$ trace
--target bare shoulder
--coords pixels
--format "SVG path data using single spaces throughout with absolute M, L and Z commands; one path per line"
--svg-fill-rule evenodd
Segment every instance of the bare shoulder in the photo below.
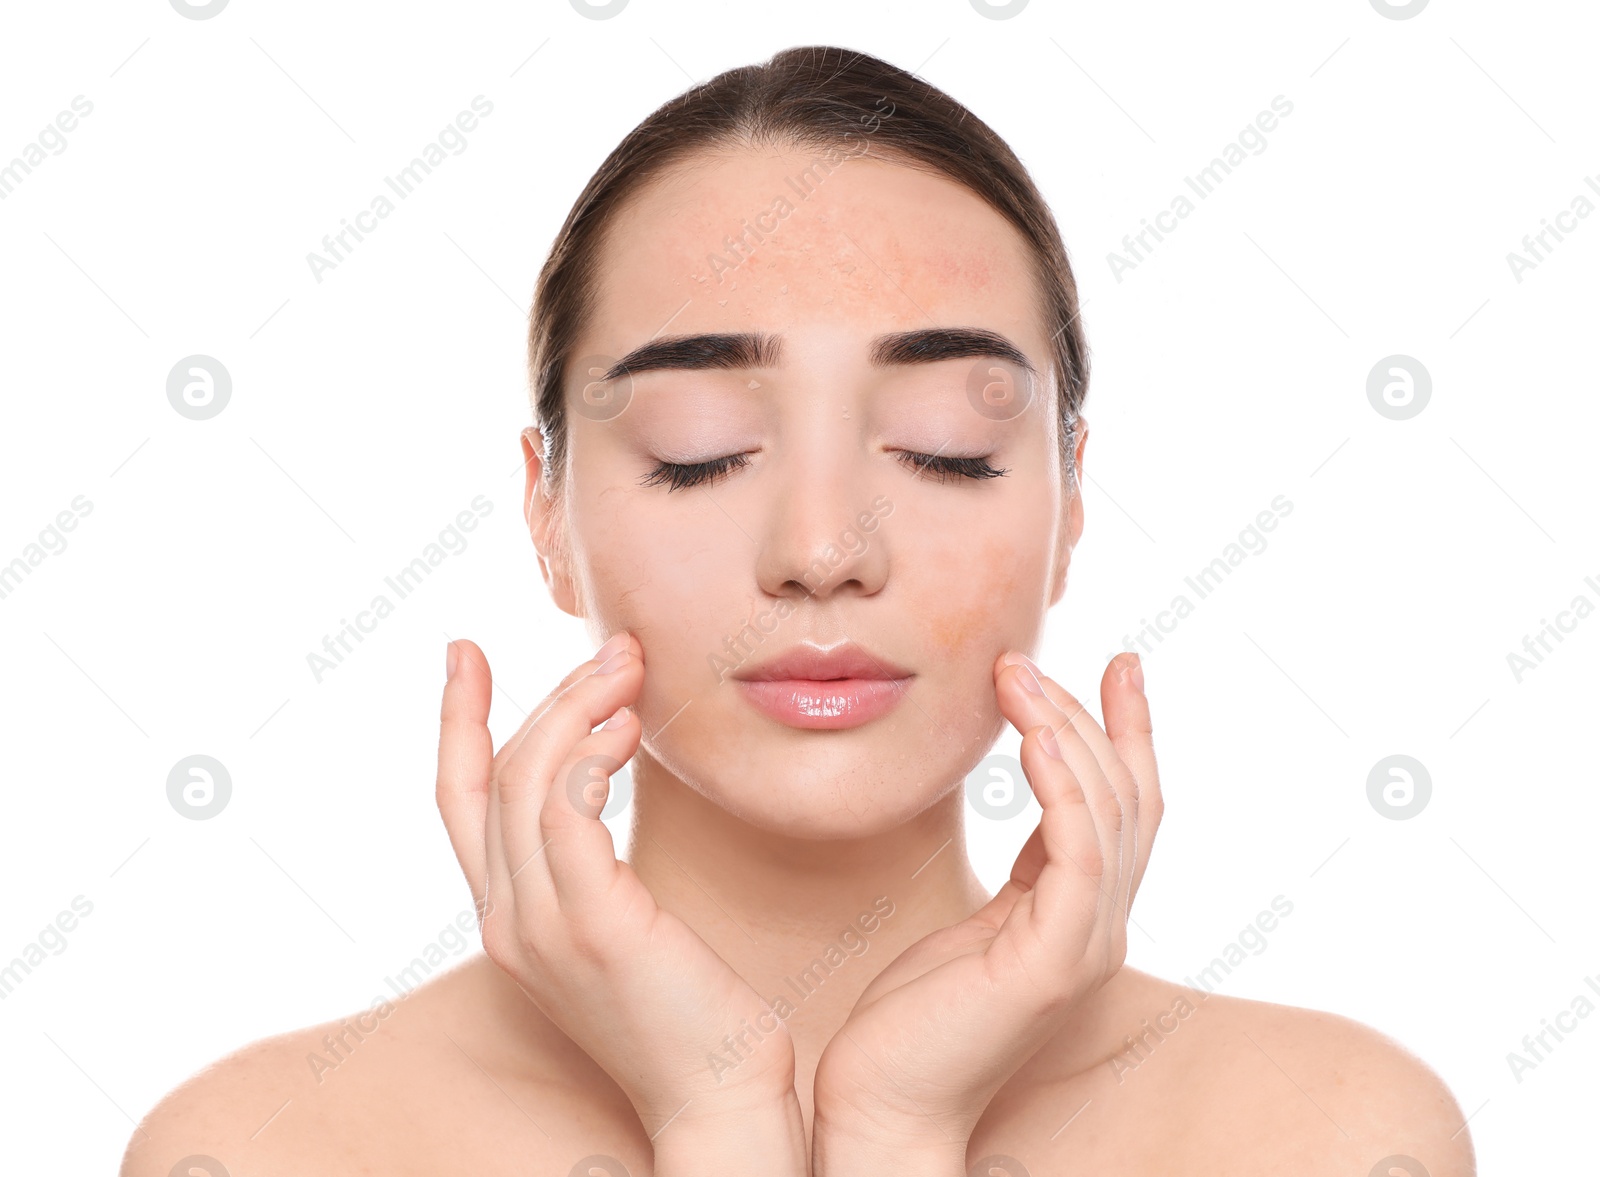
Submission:
M 1265 1177 L 1290 1172 L 1311 1177 L 1476 1177 L 1472 1144 L 1458 1103 L 1439 1075 L 1403 1044 L 1371 1027 L 1339 1014 L 1215 994 L 1125 968 L 1102 990 L 1098 1003 L 1037 1053 L 992 1101 L 972 1142 L 969 1157 L 1012 1157 L 1036 1177 L 1056 1177 L 1113 1171 L 1133 1177 L 1181 1172 L 1188 1177 Z
M 180 1160 L 189 1160 L 182 1173 L 279 1172 L 307 1175 L 379 1172 L 397 1175 L 448 1172 L 566 1174 L 578 1158 L 599 1153 L 633 1161 L 638 1154 L 625 1104 L 617 1108 L 603 1072 L 587 1072 L 560 1044 L 539 1028 L 512 1034 L 489 1014 L 504 995 L 493 991 L 492 966 L 483 960 L 433 979 L 406 996 L 330 1022 L 263 1039 L 208 1065 L 165 1096 L 135 1129 L 123 1159 L 121 1177 L 170 1177 Z
M 275 1110 L 306 1094 L 299 1070 L 302 1059 L 323 1027 L 312 1027 L 255 1042 L 209 1064 L 166 1095 L 136 1127 L 123 1157 L 121 1177 L 165 1177 L 174 1172 L 230 1172 L 243 1167 L 246 1159 L 257 1162 L 280 1158 L 272 1145 L 277 1136 L 258 1144 L 259 1133 L 269 1131 Z M 258 1122 L 247 1123 L 253 1114 Z
M 1429 1065 L 1396 1039 L 1356 1020 L 1330 1012 L 1225 996 L 1165 983 L 1171 1002 L 1143 1048 L 1144 1060 L 1130 1053 L 1122 1058 L 1134 1071 L 1159 1059 L 1161 1051 L 1177 1047 L 1164 1087 L 1177 1096 L 1170 1105 L 1183 1109 L 1183 1133 L 1200 1155 L 1230 1158 L 1229 1173 L 1293 1171 L 1305 1174 L 1410 1174 L 1414 1177 L 1474 1177 L 1475 1159 L 1465 1117 L 1449 1087 Z M 1185 1041 L 1185 1024 L 1199 1031 Z

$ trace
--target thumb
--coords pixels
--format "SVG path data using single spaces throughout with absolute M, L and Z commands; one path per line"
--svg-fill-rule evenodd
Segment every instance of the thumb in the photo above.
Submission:
M 485 821 L 493 759 L 492 737 L 487 725 L 492 684 L 490 670 L 482 651 L 468 639 L 456 639 L 447 646 L 446 663 L 447 678 L 443 693 L 436 787 L 436 799 L 453 848 L 476 901 L 484 894 L 486 871 Z

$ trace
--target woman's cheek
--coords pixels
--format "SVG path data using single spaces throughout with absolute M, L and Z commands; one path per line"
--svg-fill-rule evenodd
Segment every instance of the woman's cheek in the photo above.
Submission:
M 685 558 L 684 552 L 698 550 L 692 542 L 674 543 L 664 550 L 649 550 L 651 542 L 640 536 L 640 542 L 592 561 L 595 599 L 604 603 L 604 629 L 608 633 L 624 628 L 634 633 L 643 646 L 646 669 L 645 689 L 640 702 L 642 719 L 664 722 L 689 702 L 705 703 L 727 687 L 722 679 L 744 659 L 729 650 L 729 639 L 739 639 L 745 615 L 724 567 L 716 568 L 716 552 Z
M 986 664 L 1011 645 L 1026 640 L 1025 629 L 1036 622 L 1041 610 L 1042 566 L 1025 554 L 1027 548 L 991 538 L 980 543 L 976 552 L 969 547 L 948 555 L 938 566 L 958 573 L 930 584 L 921 610 L 930 647 L 926 652 L 931 662 L 951 662 L 979 656 Z

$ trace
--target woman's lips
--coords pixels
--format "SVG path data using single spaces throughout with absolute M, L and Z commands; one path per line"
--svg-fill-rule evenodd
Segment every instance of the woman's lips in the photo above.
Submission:
M 909 676 L 904 678 L 847 678 L 827 680 L 788 679 L 770 680 L 738 680 L 739 687 L 757 708 L 778 721 L 797 728 L 826 729 L 845 729 L 863 725 L 887 713 L 897 705 L 910 680 Z

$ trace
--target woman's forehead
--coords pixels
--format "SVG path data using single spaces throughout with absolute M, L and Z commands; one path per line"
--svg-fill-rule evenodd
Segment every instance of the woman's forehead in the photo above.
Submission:
M 763 148 L 699 158 L 642 188 L 616 215 L 602 243 L 592 323 L 605 338 L 593 338 L 594 351 L 624 350 L 659 333 L 719 330 L 780 330 L 810 322 L 854 323 L 866 333 L 957 323 L 989 326 L 1009 334 L 1039 320 L 1039 302 L 1027 245 L 1013 226 L 974 192 L 945 177 L 871 158 L 840 158 L 836 167 L 818 166 L 828 156 L 813 150 Z

